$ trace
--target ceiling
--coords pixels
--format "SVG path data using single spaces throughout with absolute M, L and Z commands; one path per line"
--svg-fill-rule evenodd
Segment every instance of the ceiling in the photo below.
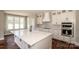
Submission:
M 52 10 L 5 10 L 5 12 L 13 12 L 24 13 L 37 13 L 49 11 L 54 11 Z
M 4 10 L 5 13 L 14 14 L 27 16 L 30 15 L 35 15 L 39 13 L 50 11 L 55 11 L 53 10 Z

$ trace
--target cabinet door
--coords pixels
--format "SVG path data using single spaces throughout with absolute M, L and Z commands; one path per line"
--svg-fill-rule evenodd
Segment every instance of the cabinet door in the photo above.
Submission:
M 20 42 L 20 39 L 18 37 L 14 36 L 15 42 L 21 49 L 22 46 Z
M 68 10 L 60 15 L 62 16 L 61 19 L 62 17 L 62 22 L 74 22 L 75 16 L 75 11 L 71 11 L 70 13 Z
M 40 17 L 37 17 L 37 24 L 42 24 L 42 21 Z
M 61 10 L 57 10 L 57 24 L 60 25 L 61 25 L 61 20 L 62 22 L 61 17 L 61 13 L 62 11 Z
M 52 24 L 57 24 L 57 19 L 58 21 L 57 16 L 55 11 L 55 14 L 52 15 Z
M 61 13 L 61 23 L 64 22 L 66 22 L 67 17 L 67 13 L 65 12 L 66 13 Z
M 37 24 L 42 24 L 43 16 L 43 14 L 39 14 L 37 17 Z
M 60 25 L 61 25 L 62 19 L 61 18 L 61 14 L 57 15 L 57 24 Z
M 22 48 L 23 49 L 28 49 L 29 47 L 29 46 L 26 42 L 22 40 L 21 42 Z
M 27 43 L 23 41 L 24 40 L 17 38 L 19 37 L 14 36 L 15 42 L 21 49 L 27 49 L 28 47 Z
M 52 24 L 56 24 L 61 25 L 61 10 L 58 10 L 52 13 Z
M 68 17 L 67 21 L 72 22 L 74 22 L 75 16 L 75 11 L 71 11 L 69 12 L 68 10 L 67 15 L 67 19 Z

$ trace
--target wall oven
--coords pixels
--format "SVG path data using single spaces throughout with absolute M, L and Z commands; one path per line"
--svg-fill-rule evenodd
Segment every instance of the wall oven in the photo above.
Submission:
M 75 36 L 74 35 L 74 27 L 72 22 L 62 22 L 61 27 L 61 35 L 71 37 Z

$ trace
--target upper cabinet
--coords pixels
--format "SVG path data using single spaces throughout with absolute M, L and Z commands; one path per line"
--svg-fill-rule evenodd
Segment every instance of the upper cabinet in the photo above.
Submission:
M 43 23 L 42 20 L 43 22 L 43 17 L 44 17 L 43 13 L 39 13 L 41 14 L 37 14 L 36 18 L 37 20 L 37 24 L 42 24 Z
M 75 11 L 73 10 L 54 10 L 56 11 L 46 12 L 38 13 L 37 18 L 37 24 L 43 24 L 43 22 L 52 22 L 53 25 L 61 25 L 62 22 L 74 22 L 75 16 Z
M 63 10 L 61 15 L 62 17 L 62 22 L 74 22 L 75 16 L 75 11 L 73 10 L 66 10 L 64 13 Z
M 62 18 L 61 14 L 61 10 L 59 10 L 56 12 L 57 14 L 56 13 L 57 17 L 57 21 L 56 19 L 57 23 L 55 24 L 61 25 L 62 19 L 60 18 Z
M 51 13 L 52 17 L 52 24 L 56 24 L 57 22 L 57 18 L 56 11 L 54 11 Z
M 75 16 L 75 11 L 69 10 L 55 10 L 57 11 L 52 11 L 52 15 L 51 13 L 52 17 L 52 24 L 56 24 L 61 25 L 62 22 L 74 22 Z
M 75 11 L 69 10 L 68 9 L 67 14 L 65 20 L 65 21 L 74 22 L 75 16 Z
M 44 15 L 43 22 L 50 22 L 50 16 L 51 18 L 50 12 L 44 12 Z
M 62 20 L 61 19 L 61 10 L 57 11 L 53 11 L 51 12 L 52 18 L 52 24 L 59 24 L 60 25 Z

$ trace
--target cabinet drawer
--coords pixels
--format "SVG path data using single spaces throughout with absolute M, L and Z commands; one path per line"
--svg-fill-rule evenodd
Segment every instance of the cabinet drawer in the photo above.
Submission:
M 15 39 L 15 43 L 21 48 L 21 44 L 20 39 L 15 36 L 14 39 Z
M 29 48 L 28 44 L 24 41 L 21 41 L 22 47 L 24 49 L 25 49 Z
M 17 38 L 15 35 L 14 39 L 15 37 L 15 41 L 18 46 L 23 49 L 27 49 L 28 47 L 27 43 L 23 41 L 24 40 Z

